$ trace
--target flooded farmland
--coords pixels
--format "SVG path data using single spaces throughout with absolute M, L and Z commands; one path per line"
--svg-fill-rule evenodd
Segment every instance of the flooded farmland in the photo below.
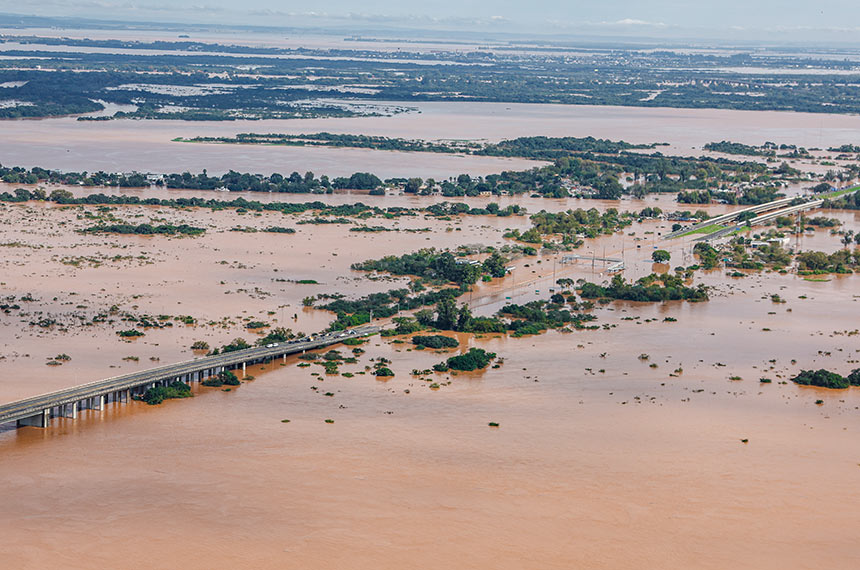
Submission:
M 855 569 L 859 567 L 860 388 L 827 390 L 791 383 L 799 370 L 825 368 L 845 373 L 860 366 L 860 278 L 856 274 L 801 276 L 794 271 L 698 269 L 691 282 L 711 287 L 708 302 L 606 302 L 589 309 L 595 329 L 526 336 L 450 333 L 461 345 L 451 350 L 415 349 L 408 336 L 372 337 L 336 375 L 295 356 L 250 367 L 234 389 L 193 386 L 194 397 L 151 406 L 135 401 L 82 412 L 78 419 L 54 418 L 48 428 L 0 428 L 1 560 L 9 568 L 64 567 L 327 569 L 475 568 L 516 569 Z M 305 301 L 338 293 L 350 299 L 408 286 L 410 279 L 353 270 L 353 263 L 432 248 L 512 246 L 505 233 L 530 229 L 529 215 L 378 216 L 321 224 L 314 213 L 150 206 L 64 206 L 40 201 L 0 204 L 0 303 L 19 306 L 0 313 L 0 404 L 79 384 L 204 356 L 193 344 L 220 347 L 239 337 L 253 342 L 276 326 L 307 334 L 325 329 L 337 316 Z M 373 102 L 410 109 L 392 116 L 261 121 L 76 121 L 76 117 L 1 121 L 0 163 L 72 171 L 312 173 L 334 177 L 365 170 L 383 178 L 481 176 L 545 164 L 522 159 L 353 149 L 180 143 L 176 137 L 231 137 L 239 133 L 344 133 L 427 140 L 493 142 L 523 136 L 587 136 L 640 143 L 662 142 L 665 155 L 700 156 L 707 142 L 782 143 L 821 149 L 860 142 L 860 117 L 828 114 L 462 102 Z M 494 316 L 505 304 L 545 300 L 558 291 L 559 278 L 602 283 L 612 278 L 601 258 L 622 259 L 627 280 L 697 264 L 694 236 L 666 241 L 672 221 L 646 218 L 612 235 L 588 238 L 573 252 L 512 253 L 507 275 L 478 283 L 459 299 L 480 316 Z M 383 197 L 353 190 L 320 195 L 48 186 L 82 197 L 92 193 L 166 199 L 190 197 L 379 207 L 426 208 L 444 199 L 389 190 Z M 677 204 L 674 193 L 614 201 L 526 196 L 444 198 L 474 207 L 519 205 L 530 213 L 575 209 L 639 211 L 649 207 L 723 214 L 739 206 Z M 789 237 L 795 250 L 832 253 L 847 247 L 836 230 L 860 230 L 858 211 L 816 210 L 811 215 L 835 218 L 840 224 Z M 83 231 L 103 221 L 194 226 L 206 230 L 200 236 L 120 235 Z M 481 372 L 431 372 L 433 366 L 472 347 L 490 350 L 501 360 Z M 356 40 L 355 48 L 431 52 L 445 46 L 429 41 L 384 44 Z M 324 36 L 289 41 L 272 33 L 265 46 L 343 47 Z M 144 316 L 157 324 L 131 340 L 118 334 Z M 821 156 L 796 167 L 819 173 L 838 167 Z M 176 40 L 175 33 L 137 31 L 137 38 Z M 374 377 L 374 364 L 388 361 L 394 377 Z M 86 30 L 73 36 L 112 39 L 114 31 Z M 655 249 L 668 250 L 670 263 L 652 263 Z M 81 52 L 123 53 L 122 48 L 80 48 Z M 44 29 L 33 33 L 54 37 L 72 32 Z M 787 190 L 792 197 L 810 184 L 797 182 Z M 12 192 L 22 184 L 0 184 L 0 192 Z M 197 38 L 232 41 L 213 32 Z
M 617 302 L 595 308 L 599 330 L 516 338 L 458 336 L 464 345 L 485 348 L 505 359 L 501 367 L 480 373 L 432 374 L 437 389 L 410 371 L 428 369 L 446 355 L 374 336 L 354 365 L 344 365 L 340 376 L 316 376 L 295 357 L 248 369 L 255 379 L 230 392 L 195 386 L 195 398 L 151 406 L 139 402 L 83 412 L 80 420 L 54 419 L 50 428 L 0 431 L 1 476 L 7 498 L 0 525 L 11 547 L 3 552 L 10 565 L 26 567 L 55 563 L 82 568 L 141 558 L 154 567 L 365 568 L 435 567 L 558 568 L 715 568 L 854 567 L 860 554 L 853 537 L 860 515 L 842 506 L 860 501 L 856 488 L 860 393 L 801 387 L 784 381 L 800 368 L 833 367 L 860 360 L 856 330 L 860 289 L 855 275 L 814 282 L 792 274 L 759 273 L 731 280 L 720 270 L 694 276 L 715 289 L 708 303 L 645 304 Z M 503 245 L 505 229 L 527 229 L 528 217 L 470 216 L 447 221 L 422 216 L 374 221 L 400 232 L 349 233 L 349 225 L 300 225 L 304 215 L 120 206 L 115 213 L 127 219 L 205 225 L 203 237 L 80 235 L 96 207 L 3 204 L 3 295 L 32 296 L 21 318 L 2 317 L 0 400 L 4 401 L 195 356 L 188 347 L 195 339 L 218 345 L 239 336 L 254 339 L 243 324 L 253 318 L 309 332 L 325 327 L 334 315 L 301 306 L 304 296 L 337 290 L 352 297 L 397 286 L 403 279 L 374 281 L 349 268 L 352 262 L 429 247 L 446 248 L 466 244 Z M 467 299 L 479 314 L 492 314 L 503 304 L 545 298 L 556 277 L 604 279 L 599 263 L 560 264 L 562 254 L 516 259 L 512 275 L 477 286 Z M 628 279 L 652 272 L 649 256 L 666 222 L 644 221 L 617 235 L 587 241 L 579 253 L 624 255 Z M 121 323 L 86 326 L 80 319 L 112 305 L 140 314 L 192 315 L 200 323 L 156 329 L 130 343 L 116 336 Z M 620 206 L 613 202 L 523 199 L 529 210 Z M 802 247 L 833 251 L 842 246 L 821 229 L 803 238 Z M 384 382 L 362 372 L 378 357 L 390 359 L 395 376 Z M 692 263 L 689 240 L 664 243 L 678 263 Z M 231 228 L 277 225 L 296 228 L 296 234 L 232 232 Z M 46 329 L 24 323 L 49 314 L 65 325 Z M 320 198 L 335 204 L 376 197 L 335 194 Z M 417 207 L 431 199 L 393 196 L 391 204 Z M 661 203 L 661 199 L 620 203 L 630 210 Z M 72 357 L 59 367 L 44 366 L 59 351 Z M 854 225 L 856 214 L 826 212 Z M 773 292 L 788 302 L 775 305 Z

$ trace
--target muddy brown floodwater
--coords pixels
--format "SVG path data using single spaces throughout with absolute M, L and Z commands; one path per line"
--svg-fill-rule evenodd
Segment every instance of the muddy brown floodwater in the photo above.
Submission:
M 153 120 L 78 121 L 72 117 L 40 120 L 2 121 L 4 137 L 0 142 L 2 164 L 76 171 L 201 172 L 204 168 L 213 175 L 232 170 L 265 174 L 314 171 L 331 177 L 349 175 L 357 171 L 371 171 L 383 178 L 417 176 L 443 179 L 463 173 L 484 175 L 505 170 L 523 170 L 540 163 L 519 159 L 423 153 L 402 153 L 361 149 L 198 144 L 171 142 L 175 137 L 232 136 L 242 132 L 299 134 L 313 132 L 346 133 L 430 140 L 498 140 L 526 136 L 590 136 L 640 143 L 666 142 L 670 145 L 660 149 L 664 154 L 699 156 L 705 143 L 725 140 L 760 145 L 767 141 L 817 148 L 856 143 L 860 129 L 860 116 L 725 110 L 455 102 L 425 102 L 407 105 L 415 111 L 387 117 L 241 121 L 194 121 Z M 383 105 L 403 106 L 395 102 L 379 102 Z
M 150 406 L 137 402 L 84 412 L 79 420 L 54 419 L 50 427 L 0 430 L 1 534 L 3 567 L 243 568 L 302 569 L 488 568 L 851 569 L 860 566 L 860 485 L 860 389 L 829 391 L 796 386 L 787 380 L 800 369 L 825 367 L 845 373 L 860 365 L 860 280 L 855 276 L 828 276 L 824 282 L 765 272 L 734 280 L 716 270 L 694 278 L 714 287 L 708 303 L 613 303 L 594 309 L 600 329 L 522 338 L 458 336 L 462 347 L 447 353 L 411 350 L 409 339 L 371 339 L 355 364 L 341 364 L 339 376 L 294 358 L 248 369 L 255 378 L 230 391 L 196 386 L 194 398 Z M 120 220 L 203 225 L 208 232 L 196 238 L 83 235 L 75 231 L 92 224 L 97 208 L 27 204 L 0 204 L 0 297 L 32 295 L 19 311 L 0 315 L 0 402 L 195 356 L 188 348 L 195 339 L 218 345 L 239 336 L 253 340 L 243 323 L 254 319 L 309 332 L 325 327 L 334 315 L 300 306 L 303 297 L 337 290 L 352 297 L 403 285 L 403 279 L 374 281 L 348 267 L 356 261 L 433 246 L 502 245 L 506 228 L 528 228 L 528 217 L 365 220 L 400 232 L 350 233 L 350 225 L 302 225 L 300 216 L 134 206 L 110 211 Z M 519 258 L 512 276 L 477 286 L 470 299 L 478 314 L 493 314 L 502 304 L 547 298 L 554 276 L 605 280 L 598 263 L 561 264 L 560 255 Z M 623 255 L 628 279 L 651 273 L 654 246 L 669 248 L 673 265 L 692 264 L 691 241 L 660 242 L 667 222 L 643 222 L 613 236 L 587 241 L 579 253 Z M 85 324 L 112 305 L 135 314 L 195 316 L 199 324 L 150 330 L 136 342 L 124 342 L 116 334 L 127 322 Z M 481 373 L 412 375 L 471 345 L 496 352 L 504 363 Z M 520 199 L 531 210 L 618 206 L 623 210 L 668 204 L 668 198 L 618 203 Z M 822 230 L 803 238 L 802 249 L 838 250 L 838 238 Z M 377 381 L 368 369 L 378 357 L 390 358 L 395 377 Z M 228 231 L 273 225 L 296 228 L 293 235 Z M 825 212 L 856 230 L 857 213 Z M 426 206 L 422 198 L 394 196 L 390 205 Z M 371 197 L 334 195 L 318 198 L 339 204 Z M 59 352 L 72 357 L 59 367 L 44 364 Z M 45 316 L 61 324 L 45 328 L 28 324 Z

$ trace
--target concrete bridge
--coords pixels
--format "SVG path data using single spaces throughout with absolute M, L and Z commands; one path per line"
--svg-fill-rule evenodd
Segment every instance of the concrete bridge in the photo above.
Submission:
M 742 214 L 749 213 L 759 214 L 765 212 L 790 205 L 790 203 L 798 198 L 783 198 L 768 203 L 752 206 L 733 211 L 675 231 L 666 235 L 663 239 L 670 239 L 692 233 L 709 226 L 725 224 L 733 221 L 739 218 Z
M 694 239 L 694 241 L 709 241 L 716 240 L 731 234 L 737 230 L 747 227 L 754 227 L 762 224 L 781 216 L 790 216 L 806 210 L 819 208 L 823 205 L 824 200 L 819 199 L 773 211 L 769 211 L 741 224 L 734 224 L 712 233 L 703 235 Z
M 790 215 L 806 210 L 818 208 L 823 204 L 825 199 L 832 199 L 860 191 L 860 185 L 813 197 L 803 197 L 783 198 L 763 204 L 736 210 L 678 230 L 666 235 L 663 239 L 670 239 L 693 234 L 702 229 L 720 225 L 727 226 L 714 232 L 695 239 L 695 241 L 706 241 L 719 238 L 731 233 L 737 229 L 742 228 L 745 224 L 735 223 L 741 215 L 749 213 L 757 215 L 749 220 L 749 225 L 759 225 L 779 216 Z
M 186 383 L 199 382 L 227 370 L 241 368 L 244 372 L 247 365 L 298 353 L 339 343 L 348 338 L 357 338 L 379 332 L 379 326 L 365 326 L 347 331 L 341 331 L 308 337 L 304 339 L 272 344 L 265 346 L 236 351 L 154 368 L 81 385 L 6 404 L 0 405 L 0 424 L 14 422 L 19 426 L 47 427 L 52 417 L 64 417 L 77 418 L 78 412 L 83 409 L 102 410 L 107 402 L 127 402 L 151 388 L 160 385 L 166 386 L 175 381 L 181 381 Z

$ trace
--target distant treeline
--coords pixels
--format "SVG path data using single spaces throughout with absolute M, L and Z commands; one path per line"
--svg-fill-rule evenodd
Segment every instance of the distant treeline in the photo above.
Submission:
M 381 216 L 389 218 L 404 216 L 414 216 L 420 213 L 441 217 L 461 215 L 491 215 L 502 217 L 526 214 L 526 209 L 518 205 L 510 205 L 504 208 L 495 203 L 489 203 L 483 208 L 476 208 L 463 203 L 440 202 L 423 208 L 408 208 L 395 206 L 384 208 L 368 205 L 358 202 L 351 204 L 332 205 L 319 201 L 298 203 L 282 202 L 262 202 L 240 198 L 229 200 L 220 200 L 194 197 L 169 199 L 145 198 L 134 196 L 95 194 L 76 198 L 70 191 L 59 189 L 48 193 L 43 189 L 29 190 L 20 187 L 12 193 L 6 192 L 0 193 L 0 201 L 7 202 L 48 201 L 63 205 L 137 205 L 171 207 L 176 208 L 191 207 L 208 208 L 214 210 L 232 209 L 258 212 L 267 211 L 275 211 L 287 214 L 297 214 L 312 211 L 331 216 L 356 216 L 360 217 Z
M 743 190 L 740 194 L 733 192 L 708 190 L 680 192 L 677 197 L 677 202 L 685 204 L 708 204 L 715 201 L 735 205 L 758 205 L 767 203 L 784 197 L 785 195 L 779 192 L 778 189 L 770 187 L 764 187 L 760 188 L 752 188 Z
M 472 148 L 478 148 L 480 145 L 455 145 L 451 143 L 435 143 L 426 141 L 363 135 L 343 134 L 321 133 L 292 135 L 288 134 L 267 134 L 241 133 L 233 137 L 197 137 L 186 139 L 182 138 L 174 139 L 178 142 L 243 144 L 277 145 L 290 146 L 316 146 L 346 148 L 362 148 L 380 150 L 446 153 L 467 152 Z
M 384 181 L 372 173 L 360 172 L 331 180 L 325 175 L 317 177 L 313 172 L 265 175 L 230 171 L 220 176 L 210 176 L 205 170 L 198 175 L 189 172 L 167 174 L 151 177 L 139 174 L 57 172 L 41 168 L 0 167 L 0 177 L 4 182 L 25 184 L 50 183 L 87 186 L 138 187 L 153 185 L 176 189 L 217 190 L 290 193 L 325 193 L 340 189 L 368 190 L 371 194 L 382 195 L 386 186 L 424 195 L 439 194 L 445 197 L 474 196 L 483 194 L 506 195 L 533 194 L 556 198 L 574 196 L 617 199 L 626 194 L 640 197 L 650 193 L 696 190 L 716 190 L 727 185 L 755 182 L 765 185 L 777 178 L 795 177 L 801 173 L 784 163 L 775 169 L 758 162 L 702 157 L 698 158 L 666 156 L 659 152 L 650 153 L 634 152 L 654 145 L 637 145 L 591 138 L 571 138 L 525 137 L 487 146 L 481 152 L 487 154 L 547 159 L 556 157 L 551 164 L 522 171 L 505 171 L 479 178 L 464 174 L 440 181 L 411 178 L 391 178 Z M 626 176 L 630 183 L 626 188 L 618 178 Z
M 847 114 L 860 112 L 857 77 L 839 74 L 837 70 L 854 70 L 851 59 L 764 54 L 690 54 L 668 50 L 590 49 L 575 56 L 530 46 L 528 53 L 517 53 L 517 46 L 500 46 L 490 50 L 388 51 L 233 46 L 192 41 L 165 42 L 22 37 L 20 41 L 31 44 L 4 51 L 9 60 L 0 61 L 0 84 L 23 83 L 0 88 L 0 100 L 19 102 L 0 109 L 0 117 L 48 117 L 103 109 L 102 103 L 136 106 L 135 110 L 115 113 L 112 118 L 214 120 L 349 116 L 373 114 L 395 102 L 449 101 L 620 106 L 664 108 L 772 110 Z M 785 74 L 784 69 L 809 69 L 809 74 Z M 349 97 L 349 103 L 332 102 L 333 97 Z M 765 75 L 746 68 L 770 68 Z M 102 47 L 100 51 L 83 51 L 81 47 Z M 37 44 L 51 44 L 50 50 Z
M 156 226 L 146 223 L 137 225 L 119 223 L 121 224 L 107 224 L 92 226 L 81 231 L 87 233 L 104 233 L 123 234 L 146 235 L 183 235 L 196 236 L 201 235 L 205 232 L 205 228 L 197 227 L 186 224 L 175 225 L 169 224 L 156 225 Z
M 773 157 L 777 156 L 777 151 L 786 151 L 786 155 L 779 155 L 787 158 L 793 158 L 801 156 L 808 156 L 808 151 L 795 145 L 778 144 L 771 142 L 766 142 L 761 146 L 754 146 L 741 143 L 726 141 L 707 143 L 702 149 L 709 151 L 737 155 L 754 156 Z
M 471 142 L 427 141 L 364 135 L 321 133 L 303 134 L 269 134 L 241 133 L 233 137 L 199 137 L 174 139 L 179 142 L 278 145 L 293 146 L 317 146 L 417 152 L 462 153 L 482 156 L 517 157 L 549 161 L 589 152 L 616 154 L 624 150 L 653 149 L 657 144 L 633 144 L 622 141 L 613 141 L 591 137 L 522 137 L 493 144 L 482 144 Z

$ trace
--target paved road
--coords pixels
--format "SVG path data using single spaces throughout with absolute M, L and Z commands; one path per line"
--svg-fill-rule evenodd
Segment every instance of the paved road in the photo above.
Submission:
M 0 405 L 0 424 L 36 415 L 49 408 L 77 402 L 85 399 L 139 387 L 154 382 L 173 379 L 196 372 L 298 353 L 303 351 L 332 345 L 351 337 L 355 338 L 379 332 L 380 326 L 365 326 L 347 331 L 318 335 L 298 341 L 280 343 L 221 354 L 154 368 L 81 385 L 6 404 Z
M 790 204 L 795 198 L 783 198 L 764 204 L 748 207 L 730 212 L 678 230 L 664 236 L 664 239 L 670 239 L 688 234 L 702 228 L 732 221 L 742 214 L 748 212 L 757 213 L 764 212 Z
M 824 201 L 819 199 L 792 206 L 786 208 L 768 212 L 757 217 L 749 221 L 749 227 L 754 227 L 781 216 L 789 216 L 806 210 L 818 208 L 822 205 Z M 694 239 L 694 241 L 707 241 L 716 240 L 733 233 L 735 230 L 746 228 L 748 224 L 745 223 L 741 224 L 735 224 L 709 234 L 705 234 Z

